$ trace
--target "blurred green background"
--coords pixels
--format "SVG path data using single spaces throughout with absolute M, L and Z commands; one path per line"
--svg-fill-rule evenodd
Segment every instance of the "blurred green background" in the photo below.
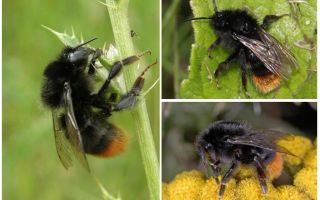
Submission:
M 244 121 L 251 125 L 253 129 L 272 129 L 281 131 L 287 133 L 302 135 L 314 141 L 317 135 L 317 103 L 297 103 L 275 102 L 261 103 L 257 102 L 253 103 L 231 103 L 227 102 L 205 103 L 164 103 L 162 107 L 162 180 L 165 182 L 171 181 L 175 175 L 184 171 L 196 169 L 200 170 L 207 174 L 207 171 L 201 166 L 199 157 L 194 148 L 195 137 L 211 123 L 220 120 L 229 120 Z
M 192 18 L 192 14 L 189 1 L 181 0 L 162 0 L 162 81 L 162 98 L 166 99 L 179 98 L 180 82 L 188 77 L 188 71 L 189 59 L 191 51 L 191 46 L 194 41 L 194 36 L 191 24 L 190 22 L 184 22 L 184 20 Z
M 79 37 L 81 32 L 85 40 L 95 37 L 99 39 L 90 45 L 101 48 L 104 42 L 114 44 L 112 31 L 106 7 L 96 1 L 84 0 L 52 1 L 30 0 L 21 0 L 17 1 L 3 0 L 3 128 L 3 199 L 103 199 L 98 187 L 90 176 L 75 162 L 76 166 L 67 171 L 62 166 L 56 153 L 50 111 L 45 109 L 40 102 L 40 89 L 42 81 L 42 74 L 46 64 L 56 57 L 63 47 L 62 43 L 50 32 L 41 27 L 41 23 L 61 32 L 65 30 L 70 31 L 72 26 Z M 127 150 L 119 156 L 108 159 L 101 159 L 90 156 L 88 157 L 92 170 L 113 195 L 120 193 L 123 199 L 148 199 L 148 190 L 136 134 L 130 113 L 125 111 L 113 115 L 110 120 L 116 123 L 129 132 L 131 140 Z M 152 55 L 145 58 L 146 63 L 150 63 L 159 57 L 159 1 L 147 1 L 131 0 L 129 7 L 129 16 L 131 28 L 140 36 L 132 38 L 137 51 L 152 50 Z M 159 84 L 147 95 L 148 110 L 156 146 L 159 152 Z M 147 73 L 145 89 L 149 87 L 159 76 L 159 68 L 155 67 Z

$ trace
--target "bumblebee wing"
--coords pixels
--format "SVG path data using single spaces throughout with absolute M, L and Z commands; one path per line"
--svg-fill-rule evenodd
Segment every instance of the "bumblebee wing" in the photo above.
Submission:
M 53 125 L 55 141 L 57 153 L 61 162 L 65 168 L 66 169 L 70 168 L 72 166 L 71 151 L 68 141 L 62 129 L 57 110 L 53 110 L 52 113 Z
M 271 143 L 273 143 L 274 146 L 275 144 L 275 150 L 278 152 L 294 156 L 296 156 L 284 147 L 277 144 L 276 144 L 279 140 L 283 139 L 288 140 L 294 139 L 294 137 L 290 134 L 275 130 L 268 130 L 262 129 L 264 130 L 254 130 L 253 132 L 257 135 L 259 135 L 265 138 Z
M 259 33 L 262 40 L 268 47 L 270 52 L 269 51 L 270 56 L 268 55 L 269 57 L 274 58 L 270 63 L 269 66 L 271 66 L 273 62 L 274 62 L 281 64 L 280 72 L 286 79 L 291 74 L 292 70 L 296 69 L 298 68 L 298 64 L 296 59 L 290 51 L 272 36 L 263 29 L 261 29 Z M 274 61 L 273 60 L 277 60 L 278 57 L 278 62 Z
M 67 129 L 68 137 L 70 143 L 72 148 L 72 150 L 75 156 L 80 162 L 86 170 L 90 172 L 90 170 L 86 156 L 84 151 L 82 139 L 79 128 L 78 127 L 74 112 L 71 94 L 71 90 L 70 83 L 66 82 L 64 86 L 64 97 L 65 105 L 66 117 L 65 115 Z
M 249 38 L 233 33 L 233 37 L 240 42 L 249 49 L 264 63 L 265 67 L 273 73 L 283 78 L 288 79 L 289 75 L 292 73 L 292 69 L 296 69 L 298 65 L 294 56 L 290 52 L 289 50 L 282 46 L 279 42 L 263 29 L 260 29 L 259 34 L 261 41 Z
M 293 154 L 283 147 L 280 146 L 276 144 L 276 141 L 286 136 L 290 135 L 279 131 L 271 130 L 253 130 L 255 131 L 251 131 L 249 134 L 238 136 L 234 136 L 227 139 L 227 142 L 233 144 L 244 145 L 262 148 L 265 149 L 282 153 L 286 154 L 293 155 Z

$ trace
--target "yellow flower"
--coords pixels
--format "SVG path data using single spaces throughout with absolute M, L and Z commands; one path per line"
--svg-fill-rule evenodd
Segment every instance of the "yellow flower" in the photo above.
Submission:
M 197 199 L 202 200 L 216 200 L 218 199 L 218 195 L 219 187 L 220 187 L 212 177 L 209 179 L 208 179 L 202 187 L 200 191 L 199 198 Z M 233 179 L 231 179 L 228 183 L 224 194 L 222 199 L 220 200 L 231 200 L 235 199 L 234 192 L 233 192 L 236 186 L 236 181 Z
M 254 177 L 250 178 L 247 178 L 243 180 L 241 180 L 238 184 L 235 192 L 237 198 L 235 199 L 244 200 L 253 200 L 272 199 L 276 199 L 276 191 L 270 182 L 269 184 L 268 182 L 268 190 L 267 194 L 263 195 L 263 194 L 261 191 L 260 185 L 258 179 Z
M 167 189 L 168 199 L 171 200 L 191 200 L 198 199 L 199 192 L 204 184 L 205 184 L 205 181 L 201 172 L 195 170 L 188 172 L 184 172 L 176 176 L 173 181 L 169 184 L 168 183 Z
M 307 153 L 307 154 L 303 162 L 304 166 L 305 167 L 316 168 L 317 166 L 317 149 L 315 148 L 311 150 Z
M 308 151 L 312 149 L 312 142 L 307 138 L 300 136 L 288 136 L 278 141 L 277 144 L 282 147 L 283 147 L 295 156 L 285 155 L 284 154 L 284 159 L 287 165 L 291 167 L 296 167 L 296 166 L 301 164 L 302 162 L 302 160 Z
M 281 186 L 277 188 L 278 194 L 278 200 L 310 200 L 310 197 L 308 195 L 301 191 L 297 187 L 293 186 L 285 185 L 286 186 Z
M 235 175 L 235 178 L 240 180 L 243 179 L 251 177 L 256 175 L 256 172 L 253 167 L 249 166 L 241 166 L 241 168 L 239 169 Z
M 162 199 L 165 200 L 169 200 L 168 191 L 168 184 L 164 183 L 162 183 Z
M 293 166 L 298 167 L 301 169 L 294 174 L 294 185 L 283 185 L 276 188 L 271 184 L 271 178 L 268 179 L 268 190 L 267 194 L 263 195 L 260 187 L 259 180 L 257 179 L 255 170 L 251 167 L 241 166 L 240 169 L 232 179 L 228 183 L 224 194 L 222 200 L 303 200 L 307 200 L 316 199 L 317 193 L 317 150 L 309 140 L 300 136 L 291 136 L 294 138 L 280 141 L 290 152 L 300 157 L 300 161 L 291 156 L 288 156 L 285 161 L 289 168 Z M 204 178 L 201 172 L 193 170 L 189 172 L 184 172 L 177 175 L 171 183 L 162 185 L 162 200 L 217 200 L 219 188 L 220 187 L 212 177 L 206 180 Z
M 317 170 L 316 168 L 312 168 L 306 167 L 308 168 L 304 168 L 298 172 L 295 176 L 294 181 L 294 185 L 298 187 L 301 190 L 307 193 L 312 199 L 316 199 L 317 193 Z

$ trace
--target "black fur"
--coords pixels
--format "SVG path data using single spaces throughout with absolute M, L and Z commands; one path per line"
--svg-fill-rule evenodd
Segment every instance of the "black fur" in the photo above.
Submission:
M 256 19 L 250 16 L 246 11 L 242 10 L 224 10 L 226 11 L 218 12 L 213 15 L 212 19 L 211 24 L 214 29 L 214 30 L 222 32 L 229 32 L 231 31 L 244 36 L 252 38 L 259 38 L 258 35 L 258 29 L 259 25 L 256 20 Z
M 44 77 L 45 77 L 42 88 L 41 95 L 42 101 L 44 105 L 52 109 L 64 108 L 65 105 L 64 100 L 64 83 L 69 82 L 72 92 L 72 101 L 74 108 L 74 113 L 82 138 L 83 145 L 85 153 L 98 154 L 107 148 L 107 145 L 111 142 L 114 135 L 114 126 L 107 122 L 107 118 L 111 115 L 111 105 L 105 97 L 100 97 L 94 100 L 93 89 L 93 82 L 92 77 L 86 74 L 85 70 L 88 65 L 88 59 L 90 54 L 81 57 L 75 61 L 70 61 L 69 55 L 77 51 L 90 51 L 90 49 L 85 47 L 81 47 L 75 50 L 70 47 L 66 47 L 56 59 L 47 66 L 44 72 Z M 99 101 L 104 103 L 103 115 L 100 111 L 94 111 L 93 107 L 94 107 L 93 103 Z M 61 125 L 68 139 L 68 134 L 66 130 L 66 124 L 65 113 L 60 118 Z
M 240 164 L 243 164 L 252 166 L 256 168 L 260 182 L 263 194 L 267 192 L 265 166 L 273 160 L 277 151 L 277 146 L 274 142 L 275 138 L 271 138 L 271 132 L 267 130 L 254 131 L 248 124 L 234 121 L 219 121 L 211 124 L 198 135 L 195 142 L 195 145 L 203 163 L 212 168 L 213 175 L 217 182 L 219 182 L 218 176 L 219 176 L 223 167 L 229 168 L 223 176 L 219 193 L 219 197 L 222 197 L 226 184 L 230 179 Z
M 206 129 L 200 133 L 196 142 L 198 148 L 200 148 L 199 152 L 201 152 L 203 147 L 207 146 L 208 144 L 212 144 L 212 151 L 223 161 L 222 164 L 226 164 L 227 166 L 235 159 L 240 162 L 246 164 L 252 164 L 254 156 L 259 155 L 266 165 L 273 157 L 275 151 L 272 151 L 257 147 L 254 147 L 246 145 L 240 145 L 232 144 L 227 142 L 228 138 L 236 137 L 241 136 L 247 136 L 249 140 L 252 129 L 246 124 L 238 122 L 230 121 L 220 121 L 209 125 L 207 129 Z M 236 148 L 240 150 L 239 158 L 234 155 Z
M 251 64 L 247 66 L 251 68 L 252 73 L 258 76 L 263 76 L 271 73 L 264 65 L 256 55 L 250 50 L 241 43 L 232 37 L 232 32 L 252 39 L 261 40 L 258 31 L 260 28 L 260 26 L 255 18 L 254 18 L 245 11 L 243 10 L 224 10 L 213 15 L 211 25 L 218 35 L 222 40 L 222 45 L 232 51 L 240 51 L 240 49 L 243 49 L 245 53 L 246 61 Z

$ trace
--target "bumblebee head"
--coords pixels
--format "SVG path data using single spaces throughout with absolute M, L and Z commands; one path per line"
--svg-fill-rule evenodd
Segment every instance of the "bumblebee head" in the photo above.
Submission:
M 80 44 L 78 46 L 74 47 L 67 46 L 62 52 L 61 55 L 61 59 L 68 63 L 71 63 L 76 66 L 81 66 L 81 64 L 87 62 L 89 56 L 95 52 L 95 50 L 91 48 L 87 47 L 85 47 L 83 46 L 95 40 L 97 39 L 95 38 Z

